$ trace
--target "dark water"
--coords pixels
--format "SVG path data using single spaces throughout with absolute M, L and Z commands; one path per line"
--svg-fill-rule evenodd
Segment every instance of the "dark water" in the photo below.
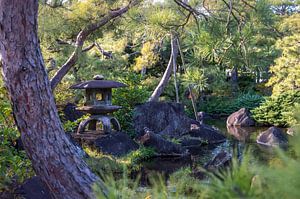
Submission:
M 273 148 L 260 145 L 256 143 L 256 138 L 259 133 L 266 130 L 269 127 L 249 127 L 245 128 L 237 127 L 226 128 L 226 120 L 210 120 L 205 123 L 217 128 L 227 137 L 227 141 L 221 144 L 213 146 L 203 146 L 195 148 L 190 149 L 192 156 L 187 158 L 156 158 L 148 162 L 143 163 L 143 169 L 144 177 L 147 178 L 147 176 L 154 173 L 158 173 L 167 176 L 172 173 L 182 168 L 187 167 L 192 167 L 192 165 L 203 166 L 217 154 L 221 151 L 226 151 L 232 154 L 234 158 L 236 158 L 242 161 L 244 153 L 249 153 L 251 158 L 258 163 L 267 165 L 273 159 L 277 157 Z

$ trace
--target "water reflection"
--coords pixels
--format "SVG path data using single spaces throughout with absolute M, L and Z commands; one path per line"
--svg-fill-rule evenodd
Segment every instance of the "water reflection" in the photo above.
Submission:
M 227 132 L 239 141 L 243 142 L 250 141 L 250 134 L 256 131 L 258 129 L 254 127 L 248 127 L 232 126 L 227 126 Z

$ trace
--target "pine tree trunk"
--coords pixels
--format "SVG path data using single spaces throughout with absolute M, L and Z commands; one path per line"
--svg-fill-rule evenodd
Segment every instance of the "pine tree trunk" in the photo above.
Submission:
M 49 188 L 54 198 L 74 199 L 93 198 L 92 185 L 97 181 L 104 190 L 104 185 L 97 176 L 93 174 L 82 159 L 76 155 L 76 150 L 74 145 L 69 141 L 64 132 L 57 111 L 39 45 L 37 34 L 37 22 L 38 0 L 0 0 L 0 60 L 3 66 L 3 73 L 6 86 L 10 95 L 16 124 L 21 134 L 21 138 L 28 156 L 32 162 L 35 172 L 46 184 Z

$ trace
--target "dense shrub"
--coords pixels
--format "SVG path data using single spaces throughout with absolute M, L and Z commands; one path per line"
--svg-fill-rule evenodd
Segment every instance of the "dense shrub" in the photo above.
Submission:
M 113 92 L 113 104 L 122 106 L 122 109 L 114 113 L 114 116 L 119 120 L 122 130 L 123 130 L 129 134 L 130 136 L 134 136 L 134 130 L 132 125 L 133 111 L 134 107 L 138 104 L 146 102 L 150 95 L 150 93 L 142 84 L 142 79 L 140 75 L 137 75 L 133 73 L 132 73 L 120 79 L 120 81 L 128 85 L 128 87 L 116 89 Z
M 210 97 L 199 105 L 199 106 L 200 111 L 203 111 L 211 114 L 228 115 L 240 109 L 241 108 L 246 108 L 250 110 L 255 108 L 259 106 L 260 104 L 264 99 L 262 96 L 255 94 L 248 93 L 244 94 L 240 94 L 237 98 L 223 97 L 216 97 L 214 96 Z
M 7 190 L 13 184 L 21 183 L 24 180 L 34 175 L 31 164 L 24 151 L 18 151 L 14 146 L 16 143 L 16 141 L 19 136 L 18 132 L 15 129 L 2 127 L 0 129 L 0 150 L 1 154 L 0 161 L 0 190 Z
M 288 91 L 276 96 L 272 96 L 266 99 L 266 101 L 252 111 L 254 119 L 258 122 L 261 123 L 271 125 L 282 126 L 286 126 L 294 124 L 296 120 L 293 116 L 293 112 L 295 109 L 295 105 L 300 103 L 300 91 Z

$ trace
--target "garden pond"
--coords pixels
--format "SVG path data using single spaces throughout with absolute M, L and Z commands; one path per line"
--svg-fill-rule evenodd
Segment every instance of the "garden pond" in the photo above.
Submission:
M 227 137 L 227 141 L 217 145 L 210 145 L 198 147 L 190 148 L 191 157 L 180 157 L 176 158 L 172 157 L 168 158 L 154 158 L 149 161 L 142 162 L 142 184 L 146 184 L 152 176 L 157 174 L 162 175 L 167 179 L 169 175 L 183 168 L 187 167 L 192 168 L 196 166 L 202 167 L 220 152 L 225 151 L 232 155 L 232 157 L 242 161 L 244 153 L 248 153 L 253 160 L 265 165 L 266 165 L 271 161 L 276 158 L 275 148 L 264 146 L 256 143 L 256 138 L 258 134 L 268 129 L 268 127 L 235 127 L 227 128 L 226 124 L 226 120 L 210 120 L 205 123 L 218 129 Z

